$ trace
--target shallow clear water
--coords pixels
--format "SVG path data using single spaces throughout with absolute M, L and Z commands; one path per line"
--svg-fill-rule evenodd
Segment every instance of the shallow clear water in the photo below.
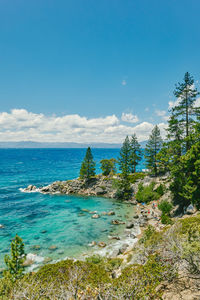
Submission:
M 6 227 L 0 230 L 0 265 L 2 268 L 4 255 L 9 251 L 11 239 L 17 234 L 23 238 L 27 253 L 35 253 L 40 256 L 58 259 L 66 257 L 78 256 L 89 250 L 88 243 L 94 240 L 99 241 L 107 241 L 107 237 L 110 232 L 120 230 L 119 226 L 115 226 L 111 225 L 111 220 L 117 217 L 125 220 L 125 215 L 131 212 L 128 205 L 119 203 L 115 200 L 98 197 L 85 197 L 62 195 L 45 195 L 37 193 L 24 193 L 20 192 L 19 188 L 23 188 L 30 184 L 41 186 L 48 184 L 56 180 L 63 180 L 72 179 L 78 177 L 81 163 L 85 154 L 85 149 L 0 149 L 0 223 Z M 94 149 L 92 150 L 97 166 L 97 173 L 100 173 L 99 163 L 102 158 L 117 158 L 119 154 L 119 149 Z M 82 209 L 88 209 L 100 213 L 104 211 L 114 210 L 117 216 L 103 216 L 96 220 L 91 218 L 91 214 L 82 211 Z M 48 248 L 53 245 L 57 246 L 56 251 Z M 41 247 L 38 250 L 34 249 L 35 244 Z M 143 168 L 142 163 L 139 169 Z

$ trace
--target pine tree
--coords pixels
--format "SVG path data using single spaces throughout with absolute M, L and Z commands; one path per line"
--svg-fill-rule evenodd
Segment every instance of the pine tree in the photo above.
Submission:
M 127 136 L 121 148 L 120 152 L 120 156 L 118 160 L 119 164 L 119 169 L 121 170 L 123 178 L 127 177 L 130 173 L 130 150 L 131 152 L 129 137 Z
M 116 197 L 120 199 L 127 200 L 129 199 L 132 194 L 132 190 L 130 186 L 130 183 L 128 175 L 130 174 L 130 142 L 128 136 L 127 136 L 121 148 L 120 152 L 120 156 L 118 160 L 119 164 L 119 168 L 121 171 L 121 179 L 118 184 L 118 187 Z
M 91 177 L 95 176 L 95 163 L 93 159 L 93 155 L 92 154 L 90 146 L 89 148 L 88 146 L 85 157 L 82 163 L 80 171 L 80 176 L 83 180 L 84 177 L 86 180 L 90 180 L 91 178 Z
M 158 160 L 157 155 L 161 148 L 162 144 L 162 139 L 160 134 L 160 130 L 158 126 L 156 125 L 153 129 L 146 146 L 145 151 L 146 164 L 147 168 L 151 170 L 151 171 L 156 177 L 158 174 Z
M 104 159 L 100 161 L 101 165 L 101 168 L 104 176 L 106 176 L 111 174 L 115 174 L 116 172 L 116 161 L 117 163 L 116 159 L 112 158 L 110 159 Z
M 130 161 L 131 173 L 135 173 L 136 171 L 136 167 L 138 164 L 140 160 L 141 162 L 142 157 L 142 153 L 140 144 L 138 142 L 136 134 L 133 134 L 131 138 L 130 145 Z
M 15 280 L 23 276 L 24 268 L 23 264 L 25 260 L 26 256 L 24 249 L 24 244 L 21 238 L 20 238 L 17 234 L 11 243 L 11 257 L 10 257 L 7 255 L 6 254 L 4 259 L 7 267 L 9 269 L 7 270 L 12 279 Z
M 190 139 L 190 135 L 193 131 L 193 126 L 195 122 L 195 119 L 200 109 L 195 107 L 195 102 L 198 94 L 197 90 L 194 86 L 194 80 L 192 76 L 187 72 L 185 74 L 183 83 L 178 83 L 176 86 L 174 93 L 178 101 L 178 103 L 172 109 L 174 116 L 178 121 L 179 127 L 184 132 L 184 136 L 186 143 L 186 152 L 190 149 L 191 145 Z

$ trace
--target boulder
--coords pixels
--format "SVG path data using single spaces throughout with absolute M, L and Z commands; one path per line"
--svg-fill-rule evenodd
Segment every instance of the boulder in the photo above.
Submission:
M 194 214 L 196 212 L 196 208 L 191 204 L 185 209 L 185 213 L 189 215 L 192 214 Z
M 122 221 L 115 219 L 117 220 L 113 220 L 112 219 L 111 224 L 115 225 L 119 225 L 124 224 L 126 223 Z
M 102 195 L 106 193 L 106 191 L 100 187 L 98 187 L 95 189 L 95 193 L 98 195 Z
M 95 243 L 97 242 L 93 241 L 92 242 L 88 244 L 88 246 L 93 247 L 97 244 Z
M 108 216 L 115 215 L 115 212 L 113 211 L 109 211 L 107 214 Z
M 49 250 L 54 251 L 58 248 L 56 245 L 51 245 L 49 248 Z
M 120 237 L 118 236 L 108 236 L 109 239 L 118 240 L 120 240 Z
M 34 250 L 40 250 L 41 248 L 41 246 L 39 245 L 35 245 L 31 246 L 31 249 Z
M 121 246 L 118 252 L 118 255 L 123 254 L 127 249 L 129 245 L 127 244 L 123 244 L 122 247 Z
M 23 266 L 26 267 L 31 266 L 34 262 L 35 261 L 29 258 L 25 258 L 27 259 L 23 262 Z
M 101 217 L 100 216 L 99 214 L 96 214 L 92 215 L 92 217 L 93 219 L 97 219 Z
M 41 192 L 46 193 L 51 192 L 50 187 L 48 186 L 41 188 Z
M 36 189 L 36 186 L 32 185 L 30 185 L 25 189 L 28 191 L 32 191 Z
M 45 257 L 44 260 L 44 262 L 45 264 L 51 262 L 52 260 L 53 259 L 49 257 Z
M 102 248 L 106 247 L 106 243 L 104 242 L 100 242 L 99 241 L 98 246 Z
M 126 226 L 127 229 L 130 229 L 134 227 L 134 223 L 133 222 L 129 222 Z

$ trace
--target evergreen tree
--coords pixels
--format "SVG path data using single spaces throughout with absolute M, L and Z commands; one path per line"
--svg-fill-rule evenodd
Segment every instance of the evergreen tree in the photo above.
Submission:
M 13 280 L 15 280 L 23 276 L 24 267 L 23 264 L 25 260 L 26 257 L 24 249 L 24 244 L 21 238 L 20 238 L 17 234 L 11 243 L 11 256 L 5 255 L 5 263 L 8 269 L 7 271 Z
M 128 176 L 130 173 L 130 151 L 131 151 L 129 138 L 130 137 L 126 136 L 125 140 L 121 148 L 120 153 L 120 157 L 118 159 L 119 164 L 119 168 L 121 171 L 123 178 L 128 177 Z
M 181 158 L 180 157 L 182 154 L 183 135 L 183 129 L 181 128 L 178 120 L 172 112 L 172 114 L 169 119 L 168 121 L 167 138 L 169 142 L 170 147 L 172 151 L 177 158 Z
M 116 197 L 120 199 L 127 200 L 129 199 L 132 193 L 132 190 L 130 186 L 130 183 L 128 175 L 130 174 L 130 142 L 128 136 L 127 136 L 121 148 L 120 152 L 120 156 L 118 160 L 119 164 L 119 168 L 121 171 L 121 179 L 118 184 L 118 187 Z
M 146 146 L 145 151 L 146 164 L 147 168 L 151 170 L 151 171 L 156 177 L 158 174 L 158 160 L 157 155 L 161 148 L 162 144 L 162 139 L 160 134 L 160 130 L 158 126 L 156 125 L 153 129 Z
M 178 164 L 173 164 L 171 168 L 171 172 L 172 182 L 170 188 L 173 195 L 174 204 L 179 204 L 180 208 L 182 209 L 187 206 L 191 203 L 196 205 L 200 209 L 200 141 L 196 142 L 186 154 L 181 156 Z
M 172 109 L 172 111 L 176 120 L 178 120 L 178 124 L 180 129 L 184 132 L 184 136 L 186 143 L 186 152 L 190 149 L 191 145 L 190 139 L 190 135 L 193 131 L 193 127 L 195 120 L 195 118 L 199 112 L 199 108 L 195 108 L 195 102 L 198 94 L 197 90 L 194 86 L 194 80 L 192 76 L 187 72 L 185 74 L 183 83 L 178 83 L 176 86 L 174 93 L 178 101 L 178 103 Z
M 91 177 L 95 176 L 95 163 L 93 159 L 93 155 L 92 154 L 90 146 L 89 148 L 88 146 L 85 157 L 82 163 L 80 171 L 80 178 L 85 178 L 86 180 L 90 180 L 91 178 Z
M 140 144 L 138 142 L 136 134 L 133 134 L 131 138 L 130 145 L 130 163 L 131 173 L 135 173 L 136 171 L 136 167 L 138 164 L 140 160 L 141 162 L 142 157 L 142 153 Z
M 102 168 L 103 175 L 107 176 L 108 175 L 117 173 L 116 172 L 116 161 L 117 163 L 116 159 L 112 158 L 110 159 L 104 159 L 100 161 L 101 165 L 101 170 Z

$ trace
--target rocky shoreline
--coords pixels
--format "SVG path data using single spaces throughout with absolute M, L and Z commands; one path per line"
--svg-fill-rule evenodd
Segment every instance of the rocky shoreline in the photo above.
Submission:
M 125 202 L 130 205 L 130 209 L 132 212 L 132 217 L 123 222 L 122 220 L 115 218 L 110 221 L 112 225 L 124 225 L 124 229 L 120 235 L 109 235 L 108 238 L 111 242 L 101 241 L 93 241 L 87 246 L 90 246 L 93 253 L 109 257 L 125 257 L 133 247 L 141 235 L 142 231 L 150 225 L 155 226 L 157 230 L 158 230 L 164 226 L 160 223 L 160 216 L 161 214 L 157 207 L 157 204 L 140 204 L 135 200 L 134 195 L 138 189 L 138 185 L 141 181 L 145 185 L 147 185 L 153 181 L 155 181 L 157 185 L 166 181 L 167 177 L 157 178 L 153 178 L 149 176 L 145 176 L 145 178 L 137 180 L 134 184 L 131 185 L 133 192 L 133 197 L 128 201 Z M 115 198 L 115 196 L 117 189 L 113 182 L 119 178 L 118 176 L 108 177 L 100 175 L 96 176 L 88 185 L 84 180 L 78 179 L 63 181 L 57 181 L 47 186 L 41 187 L 39 188 L 33 185 L 29 185 L 26 189 L 21 189 L 22 192 L 38 192 L 44 194 L 62 194 L 71 195 L 94 196 L 100 196 L 110 198 Z M 102 216 L 96 211 L 91 212 L 85 208 L 84 213 L 90 214 L 92 219 L 97 219 Z M 109 211 L 102 214 L 115 217 L 115 212 L 113 211 Z M 168 197 L 170 196 L 166 193 L 164 197 Z M 87 252 L 83 255 L 87 258 Z

